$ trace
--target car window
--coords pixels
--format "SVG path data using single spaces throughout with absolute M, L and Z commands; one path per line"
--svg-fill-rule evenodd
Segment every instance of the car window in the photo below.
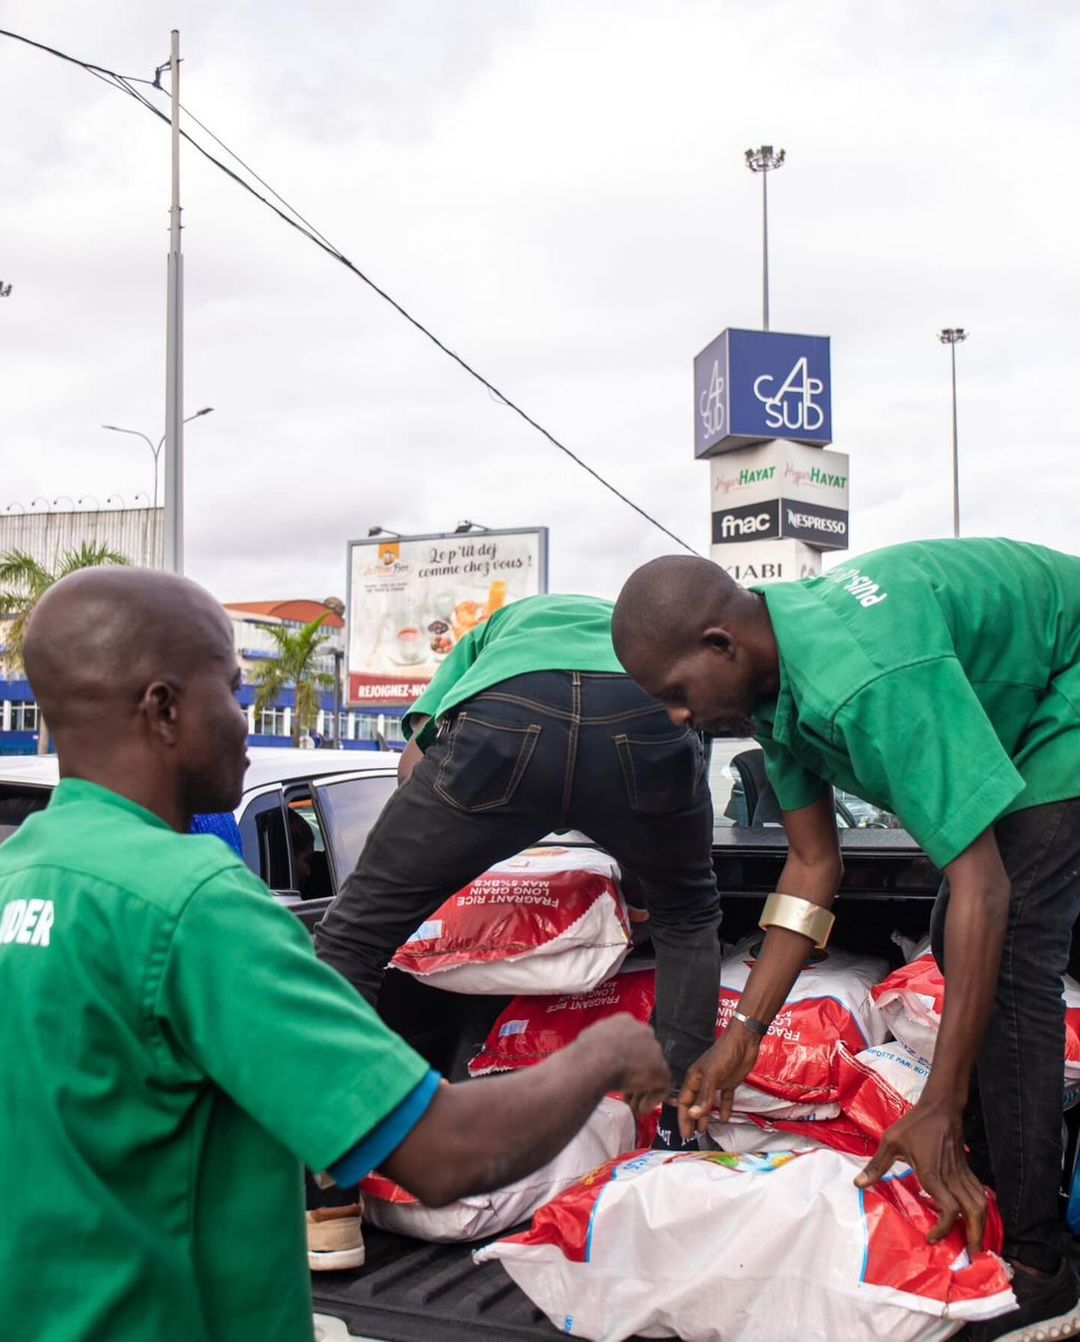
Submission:
M 319 783 L 312 789 L 324 827 L 323 838 L 340 882 L 354 869 L 370 831 L 397 785 L 396 777 L 389 775 Z
M 252 799 L 240 814 L 239 823 L 245 862 L 273 891 L 288 891 L 293 889 L 290 855 L 281 790 L 276 789 Z
M 896 814 L 845 791 L 836 788 L 837 803 L 845 806 L 850 815 L 852 826 L 857 828 L 900 829 L 902 826 Z
M 782 824 L 781 812 L 765 771 L 764 754 L 753 740 L 739 741 L 719 740 L 712 743 L 709 760 L 709 782 L 714 805 L 713 836 L 731 827 L 774 828 Z M 837 824 L 839 828 L 901 828 L 895 815 L 838 788 L 835 794 Z
M 13 784 L 0 786 L 0 843 L 9 838 L 29 815 L 45 808 L 51 795 L 51 789 L 40 787 L 22 787 Z
M 286 815 L 290 852 L 292 886 L 305 900 L 329 897 L 334 894 L 332 875 L 321 822 L 309 786 L 290 788 L 286 794 Z

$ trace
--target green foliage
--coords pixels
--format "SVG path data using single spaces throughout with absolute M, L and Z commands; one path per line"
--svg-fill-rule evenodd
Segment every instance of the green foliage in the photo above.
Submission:
M 330 636 L 319 632 L 328 616 L 327 612 L 297 630 L 284 625 L 268 626 L 268 632 L 276 644 L 277 657 L 263 666 L 255 678 L 256 694 L 254 705 L 256 715 L 269 708 L 286 688 L 296 687 L 296 707 L 292 719 L 292 743 L 298 745 L 301 734 L 309 730 L 315 723 L 319 705 L 318 695 L 320 690 L 333 688 L 334 678 L 331 673 L 316 669 L 315 664 Z
M 78 549 L 67 551 L 61 557 L 55 570 L 51 571 L 26 552 L 16 549 L 0 555 L 0 618 L 11 620 L 5 636 L 6 654 L 14 669 L 21 669 L 23 664 L 22 650 L 26 629 L 36 604 L 51 586 L 70 574 L 83 569 L 107 565 L 125 565 L 129 562 L 125 556 L 103 545 L 83 542 Z

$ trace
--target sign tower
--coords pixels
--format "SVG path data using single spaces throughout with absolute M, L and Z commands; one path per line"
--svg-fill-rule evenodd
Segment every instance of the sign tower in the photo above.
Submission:
M 694 457 L 708 460 L 710 468 L 711 557 L 743 585 L 800 578 L 820 573 L 823 551 L 847 549 L 849 525 L 849 471 L 847 455 L 827 449 L 832 440 L 830 338 L 769 331 L 766 278 L 762 330 L 726 328 L 694 360 Z M 782 151 L 773 157 L 775 167 L 784 160 Z M 767 230 L 762 238 L 767 259 Z

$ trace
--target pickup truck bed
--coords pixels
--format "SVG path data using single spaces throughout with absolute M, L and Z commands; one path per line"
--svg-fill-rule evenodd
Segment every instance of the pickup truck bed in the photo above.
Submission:
M 497 1262 L 475 1267 L 470 1256 L 475 1245 L 435 1245 L 365 1227 L 367 1265 L 356 1272 L 312 1274 L 315 1311 L 342 1319 L 352 1336 L 398 1342 L 457 1342 L 472 1339 L 490 1342 L 552 1342 L 561 1335 L 512 1282 Z
M 342 1320 L 352 1337 L 392 1342 L 497 1342 L 549 1342 L 562 1336 L 511 1281 L 499 1263 L 474 1266 L 471 1255 L 476 1245 L 434 1245 L 366 1227 L 367 1263 L 355 1272 L 312 1274 L 315 1312 Z M 835 941 L 868 954 L 900 956 L 889 935 L 896 927 L 915 937 L 928 925 L 931 900 L 941 878 L 907 834 L 898 831 L 853 830 L 841 833 L 846 868 Z M 455 1080 L 464 1077 L 464 1064 L 507 999 L 467 999 L 416 984 L 406 976 L 390 974 L 379 1011 L 437 1067 Z M 730 830 L 722 831 L 713 854 L 724 903 L 723 937 L 734 941 L 755 925 L 762 899 L 775 885 L 787 847 L 782 830 Z M 310 928 L 322 913 L 316 901 L 297 912 Z M 431 1033 L 431 1022 L 440 1022 L 439 1033 Z M 346 1201 L 341 1192 L 330 1200 Z

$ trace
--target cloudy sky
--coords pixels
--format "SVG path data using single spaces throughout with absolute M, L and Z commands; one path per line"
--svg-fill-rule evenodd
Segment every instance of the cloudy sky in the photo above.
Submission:
M 1080 278 L 1071 165 L 1079 121 L 1080 12 L 1072 0 L 952 0 L 368 0 L 152 0 L 0 0 L 0 25 L 124 73 L 149 78 L 181 28 L 184 103 L 358 264 L 534 416 L 698 550 L 708 547 L 708 468 L 692 458 L 691 357 L 724 327 L 760 324 L 760 189 L 741 152 L 764 141 L 786 148 L 789 161 L 770 183 L 772 327 L 832 336 L 834 447 L 851 455 L 853 552 L 951 528 L 948 352 L 934 337 L 943 324 L 971 330 L 959 353 L 962 522 L 968 534 L 1007 534 L 1078 551 Z M 215 407 L 187 432 L 187 570 L 224 600 L 343 593 L 346 542 L 376 523 L 406 531 L 450 530 L 459 519 L 552 527 L 552 587 L 612 595 L 630 567 L 673 547 L 435 350 L 372 292 L 192 152 L 185 152 L 186 410 Z M 98 427 L 105 422 L 163 432 L 168 129 L 133 102 L 73 66 L 0 38 L 0 279 L 14 288 L 0 303 L 0 507 L 34 498 L 133 497 L 153 486 L 149 449 Z

